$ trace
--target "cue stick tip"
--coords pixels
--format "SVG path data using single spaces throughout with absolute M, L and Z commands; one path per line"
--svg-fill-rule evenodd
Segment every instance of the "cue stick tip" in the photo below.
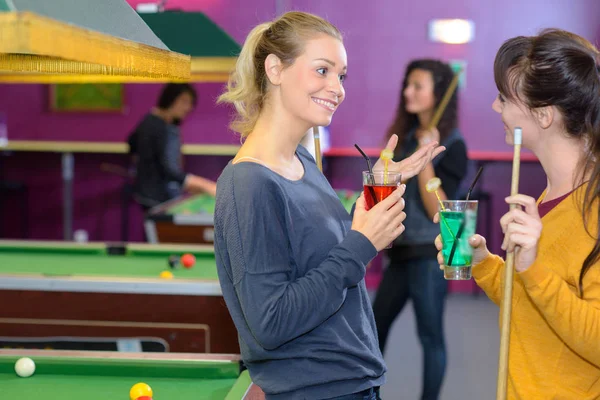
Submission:
M 522 129 L 519 127 L 515 127 L 514 132 L 514 144 L 517 145 L 521 145 L 522 143 Z

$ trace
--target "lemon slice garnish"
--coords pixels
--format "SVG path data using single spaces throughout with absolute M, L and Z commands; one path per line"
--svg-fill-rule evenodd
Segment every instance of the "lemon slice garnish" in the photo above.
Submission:
M 385 149 L 381 151 L 380 157 L 383 159 L 392 160 L 394 156 L 393 150 Z
M 430 193 L 437 191 L 441 185 L 441 181 L 438 177 L 434 177 L 427 182 L 426 187 L 427 192 L 431 192 Z

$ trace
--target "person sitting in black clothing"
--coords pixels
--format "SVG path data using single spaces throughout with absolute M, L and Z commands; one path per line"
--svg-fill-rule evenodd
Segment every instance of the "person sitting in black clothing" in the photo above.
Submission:
M 181 161 L 181 142 L 179 126 L 185 117 L 192 111 L 196 104 L 196 93 L 192 85 L 169 83 L 163 89 L 156 107 L 143 118 L 128 138 L 130 153 L 134 158 L 137 170 L 134 186 L 134 197 L 145 211 L 159 204 L 181 195 L 183 191 L 195 193 L 206 193 L 216 196 L 216 183 L 212 181 L 183 171 Z

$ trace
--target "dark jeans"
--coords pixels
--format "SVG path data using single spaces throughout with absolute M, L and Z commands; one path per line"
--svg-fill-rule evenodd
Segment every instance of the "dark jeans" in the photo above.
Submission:
M 382 281 L 379 287 L 373 306 L 381 351 L 384 351 L 390 327 L 410 298 L 413 302 L 416 319 L 419 339 L 423 349 L 424 365 L 421 400 L 434 400 L 438 399 L 445 372 L 446 362 L 446 352 L 444 339 L 443 320 L 444 303 L 447 292 L 447 285 L 436 259 L 422 259 L 405 260 L 402 264 L 391 264 L 386 270 Z
M 379 394 L 379 388 L 377 387 L 357 393 L 355 393 L 329 399 L 327 400 L 382 400 Z

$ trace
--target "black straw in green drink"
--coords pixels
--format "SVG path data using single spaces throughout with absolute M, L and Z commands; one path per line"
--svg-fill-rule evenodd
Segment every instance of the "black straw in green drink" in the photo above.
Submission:
M 473 190 L 475 185 L 479 179 L 480 176 L 483 170 L 483 166 L 480 166 L 476 175 L 467 193 L 466 200 L 468 201 Z
M 450 253 L 448 262 L 448 266 L 451 266 L 456 249 L 457 244 L 462 234 L 465 227 L 466 222 L 466 218 L 464 218 L 460 226 L 458 231 Z M 467 193 L 466 199 L 468 202 L 473 189 L 477 182 L 483 170 L 483 166 L 481 166 L 478 171 Z

